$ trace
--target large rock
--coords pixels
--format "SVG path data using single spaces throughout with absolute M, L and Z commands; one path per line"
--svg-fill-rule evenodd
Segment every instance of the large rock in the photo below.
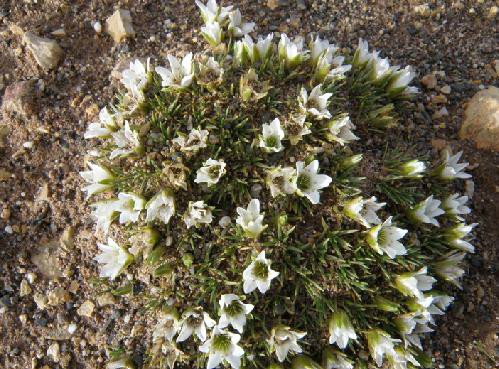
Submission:
M 114 14 L 106 20 L 106 29 L 116 43 L 119 43 L 127 37 L 131 37 L 135 35 L 135 30 L 134 32 L 130 11 L 121 9 L 117 9 Z
M 13 83 L 6 88 L 2 101 L 2 107 L 1 109 L 4 114 L 9 114 L 14 113 L 24 118 L 28 118 L 36 113 L 36 104 L 35 100 L 36 96 L 35 89 L 35 80 L 30 80 L 28 81 L 22 81 Z
M 464 114 L 464 121 L 459 133 L 460 139 L 470 139 L 476 144 L 477 148 L 481 148 L 499 151 L 499 88 L 494 87 L 490 87 L 477 93 L 469 102 Z
M 29 49 L 37 62 L 43 69 L 48 70 L 55 68 L 58 64 L 63 54 L 63 51 L 56 41 L 51 39 L 40 37 L 31 32 L 25 32 L 23 39 Z

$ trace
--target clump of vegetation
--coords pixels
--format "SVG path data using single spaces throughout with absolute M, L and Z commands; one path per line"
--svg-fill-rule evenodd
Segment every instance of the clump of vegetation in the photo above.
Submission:
M 151 275 L 151 282 L 142 293 L 145 308 L 157 314 L 157 325 L 151 328 L 152 339 L 145 366 L 152 368 L 214 368 L 220 366 L 238 368 L 348 369 L 373 367 L 410 368 L 427 366 L 431 361 L 423 352 L 421 336 L 432 330 L 435 315 L 442 315 L 454 298 L 446 294 L 449 283 L 459 286 L 465 252 L 474 252 L 468 236 L 476 224 L 466 225 L 462 216 L 468 214 L 467 197 L 454 193 L 455 179 L 471 177 L 464 172 L 467 163 L 459 163 L 461 154 L 444 153 L 440 160 L 425 159 L 398 145 L 409 98 L 418 91 L 409 85 L 414 75 L 410 67 L 392 66 L 361 39 L 354 55 L 342 56 L 338 47 L 318 37 L 289 39 L 286 35 L 251 38 L 255 24 L 242 22 L 240 10 L 218 6 L 214 0 L 198 4 L 205 24 L 200 31 L 211 46 L 208 52 L 177 57 L 169 54 L 167 66 L 155 66 L 135 60 L 123 74 L 124 91 L 100 115 L 100 121 L 91 124 L 84 136 L 99 145 L 82 176 L 87 182 L 87 196 L 99 199 L 91 204 L 99 235 L 111 233 L 106 243 L 99 243 L 100 278 L 112 280 L 115 294 L 126 294 L 134 290 L 132 284 L 119 284 L 123 270 Z M 134 365 L 124 351 L 115 351 L 108 368 L 128 368 Z

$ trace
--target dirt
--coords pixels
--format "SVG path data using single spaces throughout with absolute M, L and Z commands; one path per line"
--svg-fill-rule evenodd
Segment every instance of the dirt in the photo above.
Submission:
M 93 258 L 97 251 L 89 209 L 80 190 L 82 180 L 77 173 L 83 169 L 83 157 L 91 145 L 83 139 L 83 133 L 100 108 L 110 100 L 119 82 L 111 77 L 112 68 L 127 58 L 150 56 L 161 59 L 169 52 L 179 53 L 204 47 L 197 31 L 201 23 L 193 1 L 179 0 L 168 5 L 164 1 L 52 0 L 3 0 L 0 4 L 0 97 L 8 86 L 18 81 L 35 80 L 33 109 L 37 113 L 26 117 L 7 114 L 0 123 L 8 126 L 5 147 L 0 147 L 0 178 L 9 173 L 0 183 L 0 368 L 91 368 L 105 367 L 107 348 L 122 346 L 134 353 L 134 359 L 140 368 L 148 338 L 144 335 L 145 327 L 153 322 L 139 311 L 137 302 L 129 298 L 108 299 L 110 304 L 98 304 L 96 294 L 101 288 L 90 282 L 98 274 Z M 418 99 L 418 112 L 406 124 L 414 130 L 416 143 L 430 148 L 431 144 L 451 145 L 454 151 L 463 149 L 474 178 L 473 219 L 480 224 L 476 232 L 476 252 L 469 257 L 462 290 L 456 290 L 456 300 L 448 314 L 438 321 L 438 328 L 427 340 L 426 349 L 434 355 L 436 368 L 463 369 L 499 368 L 499 302 L 499 154 L 474 149 L 472 145 L 457 139 L 465 102 L 483 86 L 499 85 L 498 77 L 491 64 L 499 54 L 497 1 L 411 1 L 388 0 L 366 1 L 289 0 L 271 1 L 277 8 L 271 10 L 265 1 L 232 1 L 238 6 L 246 19 L 256 22 L 259 33 L 282 31 L 293 35 L 316 31 L 343 47 L 354 48 L 360 36 L 395 63 L 414 65 L 420 78 L 429 73 L 437 73 L 437 89 L 424 89 Z M 13 26 L 56 40 L 64 51 L 63 61 L 55 70 L 46 72 L 39 67 Z M 118 6 L 131 11 L 136 37 L 117 46 L 106 33 L 97 34 L 90 24 L 97 19 L 103 24 Z M 445 104 L 441 98 L 433 98 L 445 84 L 452 87 Z M 73 242 L 59 242 L 60 235 L 71 226 L 74 232 Z M 96 304 L 93 312 L 82 314 L 81 304 L 88 308 L 87 299 Z M 437 119 L 431 117 L 445 105 L 449 114 Z M 58 343 L 60 355 L 48 355 L 46 351 L 55 352 L 54 343 Z M 66 35 L 56 36 L 50 33 L 63 27 Z M 67 331 L 71 323 L 77 325 L 74 334 Z M 27 141 L 34 142 L 31 149 L 22 147 Z M 69 297 L 61 291 L 60 287 L 69 292 Z

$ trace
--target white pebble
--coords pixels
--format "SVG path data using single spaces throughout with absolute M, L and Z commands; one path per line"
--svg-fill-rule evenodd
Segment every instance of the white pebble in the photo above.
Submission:
M 77 329 L 77 325 L 73 323 L 69 325 L 67 329 L 70 334 L 73 334 Z
M 13 230 L 11 226 L 9 225 L 5 227 L 5 232 L 9 234 L 12 234 L 13 232 Z
M 31 141 L 26 141 L 28 142 L 24 142 L 23 145 L 24 148 L 31 149 L 34 145 L 35 144 Z
M 102 31 L 102 26 L 100 22 L 98 21 L 96 21 L 92 23 L 92 27 L 93 27 L 96 33 L 100 34 Z

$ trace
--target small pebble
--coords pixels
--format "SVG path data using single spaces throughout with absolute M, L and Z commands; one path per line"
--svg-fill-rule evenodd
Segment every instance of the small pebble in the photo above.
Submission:
M 23 143 L 23 147 L 29 149 L 33 148 L 34 144 L 32 141 L 28 141 Z
M 93 27 L 96 33 L 100 34 L 102 31 L 102 24 L 98 21 L 96 21 L 92 23 L 92 27 Z
M 451 87 L 448 85 L 446 85 L 444 86 L 439 90 L 444 94 L 450 94 L 451 90 Z
M 11 226 L 9 225 L 5 227 L 5 232 L 9 234 L 12 234 L 13 232 L 13 230 Z

